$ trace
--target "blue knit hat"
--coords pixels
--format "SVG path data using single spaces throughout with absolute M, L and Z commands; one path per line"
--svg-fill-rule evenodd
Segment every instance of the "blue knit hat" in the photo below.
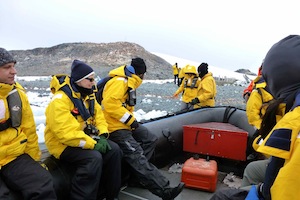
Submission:
M 74 60 L 71 67 L 71 78 L 75 83 L 79 82 L 95 73 L 91 67 L 83 62 L 78 60 Z
M 0 67 L 8 63 L 16 63 L 16 61 L 9 52 L 5 49 L 4 48 L 0 48 Z

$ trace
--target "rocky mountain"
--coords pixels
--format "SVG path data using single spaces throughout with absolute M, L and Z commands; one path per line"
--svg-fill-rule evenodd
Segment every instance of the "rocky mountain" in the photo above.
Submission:
M 44 76 L 63 73 L 64 74 L 70 74 L 70 68 L 73 60 L 78 59 L 83 61 L 90 65 L 101 78 L 107 75 L 109 71 L 121 65 L 130 64 L 131 59 L 135 57 L 141 57 L 145 60 L 147 67 L 147 71 L 145 79 L 168 79 L 173 77 L 171 64 L 159 57 L 149 52 L 139 45 L 134 43 L 122 42 L 116 42 L 114 43 L 66 43 L 47 48 L 37 48 L 30 50 L 16 50 L 10 51 L 11 53 L 17 61 L 16 68 L 19 76 Z

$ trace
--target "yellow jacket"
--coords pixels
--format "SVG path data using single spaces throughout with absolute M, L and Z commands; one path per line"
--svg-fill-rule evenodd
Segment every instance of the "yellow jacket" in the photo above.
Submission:
M 188 64 L 180 70 L 178 76 L 178 78 L 184 78 L 185 74 L 185 68 L 186 68 L 190 65 Z
M 142 79 L 136 75 L 132 73 L 132 77 L 127 77 L 124 72 L 124 66 L 117 67 L 119 68 L 114 69 L 109 72 L 109 76 L 114 77 L 108 81 L 105 86 L 103 92 L 103 99 L 102 103 L 103 111 L 105 118 L 108 124 L 108 129 L 110 133 L 117 130 L 124 129 L 131 130 L 130 125 L 134 122 L 135 118 L 133 114 L 134 106 L 130 106 L 126 103 L 128 98 L 128 88 L 135 90 L 142 84 Z
M 13 89 L 15 87 L 20 97 L 22 104 L 22 114 L 21 125 L 16 128 L 9 127 L 9 128 L 0 132 L 0 168 L 8 163 L 12 161 L 22 154 L 26 153 L 31 156 L 34 160 L 39 161 L 41 154 L 38 144 L 38 137 L 36 133 L 36 128 L 34 120 L 32 111 L 27 97 L 23 88 L 20 84 L 16 83 L 12 85 L 0 83 L 0 119 L 0 123 L 4 123 L 5 121 L 9 119 L 10 115 L 8 108 L 7 96 Z
M 268 106 L 271 100 L 273 100 L 273 96 L 267 91 L 266 83 L 262 77 L 261 75 L 257 77 L 256 77 L 254 81 L 253 80 L 254 86 L 254 88 L 251 93 L 246 105 L 246 113 L 248 120 L 249 124 L 253 125 L 254 126 L 259 130 L 261 127 L 262 119 L 266 112 Z M 252 144 L 253 150 L 257 150 L 263 140 L 260 134 L 254 140 Z M 280 115 L 276 115 L 277 121 L 278 122 L 279 121 L 281 117 Z M 265 154 L 266 157 L 269 157 L 269 155 Z
M 285 113 L 284 114 L 285 110 L 285 105 L 286 107 L 285 103 L 281 103 L 283 104 L 280 104 L 278 111 L 276 115 L 276 122 L 279 122 Z M 254 140 L 252 144 L 253 149 L 257 151 L 259 147 L 263 142 L 263 137 L 262 139 L 261 135 L 258 135 Z M 269 157 L 271 156 L 267 154 L 264 154 L 264 156 L 268 158 Z
M 65 82 L 61 84 L 58 81 L 55 76 L 51 79 L 50 87 L 53 94 L 54 94 L 51 101 L 47 107 L 45 113 L 46 117 L 45 140 L 46 145 L 50 153 L 57 158 L 59 158 L 61 154 L 67 146 L 76 147 L 80 147 L 84 149 L 93 149 L 96 141 L 86 134 L 83 131 L 87 123 L 92 124 L 98 128 L 100 132 L 99 134 L 108 133 L 107 124 L 103 115 L 101 107 L 95 100 L 94 112 L 95 112 L 94 116 L 89 118 L 86 123 L 84 121 L 80 115 L 74 116 L 72 112 L 76 111 L 74 104 L 67 94 L 59 89 L 64 85 L 68 84 L 71 88 L 73 98 L 81 99 L 80 93 L 73 90 L 70 83 L 70 78 L 66 76 Z M 83 101 L 87 109 L 89 104 L 89 97 L 86 97 Z M 95 93 L 89 96 L 95 99 Z
M 253 125 L 254 126 L 258 129 L 260 129 L 262 118 L 264 115 L 266 111 L 267 107 L 269 103 L 273 98 L 273 97 L 266 89 L 266 83 L 264 82 L 260 82 L 262 83 L 257 83 L 255 84 L 255 88 L 251 93 L 246 105 L 246 112 L 248 119 L 249 124 Z
M 208 106 L 212 107 L 215 106 L 215 99 L 217 92 L 216 83 L 214 78 L 213 77 L 211 72 L 209 72 L 201 79 L 201 83 L 198 87 L 198 90 L 197 97 L 201 103 L 194 105 L 194 108 L 196 108 Z
M 300 131 L 300 106 L 297 106 L 292 110 L 284 115 L 282 119 L 277 123 L 261 145 L 258 149 L 259 152 L 285 159 L 285 164 L 280 170 L 271 189 L 272 200 L 280 200 L 284 199 L 295 200 L 299 199 L 300 193 L 299 187 L 300 181 L 300 175 L 299 171 L 300 161 L 300 139 L 299 135 Z M 296 104 L 299 104 L 296 97 Z M 300 95 L 298 95 L 298 100 L 299 102 Z
M 174 97 L 176 94 L 176 96 L 180 94 L 180 93 L 184 93 L 182 95 L 182 101 L 186 103 L 190 103 L 197 95 L 197 89 L 200 84 L 201 81 L 199 77 L 195 74 L 196 75 L 188 76 L 186 75 L 183 80 L 180 86 L 174 94 Z M 195 84 L 193 87 L 192 85 L 194 80 L 196 80 Z
M 173 75 L 178 75 L 179 71 L 178 67 L 174 64 L 172 67 L 173 71 Z

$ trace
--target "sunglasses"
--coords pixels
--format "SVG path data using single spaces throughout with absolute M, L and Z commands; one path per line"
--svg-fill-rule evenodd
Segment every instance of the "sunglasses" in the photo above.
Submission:
M 90 81 L 90 82 L 94 82 L 95 80 L 95 78 L 84 78 L 86 79 Z

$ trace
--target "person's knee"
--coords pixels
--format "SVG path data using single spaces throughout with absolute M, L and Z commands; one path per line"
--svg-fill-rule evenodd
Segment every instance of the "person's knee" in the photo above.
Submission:
M 121 159 L 123 156 L 123 152 L 119 146 L 117 146 L 119 145 L 115 143 L 110 141 L 109 143 L 111 147 L 110 153 L 116 158 L 119 158 L 121 161 Z
M 256 170 L 256 165 L 255 160 L 254 162 L 250 162 L 246 167 L 244 171 L 244 175 L 245 173 L 249 173 L 252 172 L 255 168 Z
M 92 176 L 94 173 L 94 172 L 102 168 L 103 162 L 103 158 L 101 154 L 97 151 L 92 150 L 88 153 L 87 164 L 86 162 L 88 169 L 88 174 L 89 172 Z

